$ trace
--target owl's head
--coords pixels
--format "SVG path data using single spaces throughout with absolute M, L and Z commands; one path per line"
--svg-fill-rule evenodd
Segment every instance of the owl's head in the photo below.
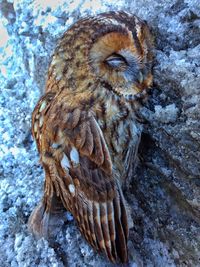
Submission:
M 125 13 L 114 13 L 113 17 L 104 15 L 110 23 L 109 27 L 101 30 L 101 34 L 96 34 L 95 41 L 91 47 L 89 54 L 92 69 L 99 79 L 101 81 L 112 91 L 117 94 L 125 96 L 138 94 L 145 89 L 150 87 L 152 83 L 152 47 L 152 39 L 149 31 L 147 25 L 136 17 Z
M 123 12 L 111 12 L 101 14 L 81 20 L 74 24 L 64 35 L 61 39 L 56 51 L 52 65 L 57 78 L 61 76 L 65 79 L 65 86 L 75 93 L 82 92 L 87 97 L 103 87 L 112 94 L 119 96 L 128 96 L 135 95 L 150 87 L 152 83 L 152 72 L 151 74 L 153 54 L 152 53 L 153 42 L 147 24 L 134 15 Z

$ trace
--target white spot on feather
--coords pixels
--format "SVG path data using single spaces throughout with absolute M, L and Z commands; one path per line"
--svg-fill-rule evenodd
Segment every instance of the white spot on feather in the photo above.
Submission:
M 38 127 L 38 125 L 36 121 L 34 124 L 34 132 L 37 133 Z
M 41 112 L 45 109 L 46 105 L 46 101 L 43 101 L 40 107 L 39 112 Z
M 39 120 L 39 127 L 42 127 L 43 123 L 43 116 L 41 116 Z
M 54 149 L 57 149 L 59 146 L 59 144 L 55 143 L 54 143 L 50 146 Z
M 39 119 L 40 115 L 39 113 L 37 114 L 36 114 L 35 118 L 38 119 Z
M 79 154 L 76 148 L 74 147 L 73 147 L 70 153 L 70 158 L 73 163 L 78 164 L 79 164 Z
M 75 186 L 73 184 L 69 184 L 68 188 L 70 192 L 74 197 L 75 194 Z
M 70 163 L 68 158 L 64 153 L 62 160 L 61 159 L 61 164 L 62 168 L 66 170 L 67 172 L 69 167 L 70 169 Z

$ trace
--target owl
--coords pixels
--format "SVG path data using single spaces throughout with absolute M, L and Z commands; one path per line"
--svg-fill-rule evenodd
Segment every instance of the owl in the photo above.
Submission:
M 111 262 L 128 262 L 127 242 L 132 219 L 123 191 L 131 179 L 136 164 L 137 154 L 142 128 L 138 120 L 137 111 L 140 106 L 140 100 L 147 95 L 147 89 L 151 87 L 153 78 L 152 74 L 153 44 L 152 38 L 147 24 L 136 16 L 125 12 L 110 12 L 82 19 L 69 28 L 60 39 L 54 53 L 49 67 L 45 93 L 38 102 L 33 112 L 32 119 L 32 131 L 40 156 L 40 160 L 45 172 L 44 196 L 29 218 L 29 229 L 38 237 L 47 237 L 53 231 L 54 223 L 58 218 L 60 210 L 64 209 L 71 212 L 77 223 L 79 230 L 88 242 L 96 251 L 104 253 Z

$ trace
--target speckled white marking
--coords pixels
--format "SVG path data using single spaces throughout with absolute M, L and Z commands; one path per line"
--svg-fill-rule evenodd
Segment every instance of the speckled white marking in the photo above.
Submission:
M 79 164 L 79 154 L 76 148 L 74 147 L 73 147 L 70 153 L 70 157 L 71 161 L 75 163 L 75 164 Z
M 39 127 L 42 127 L 43 123 L 44 119 L 43 121 L 43 116 L 41 116 L 39 120 Z
M 46 101 L 43 101 L 40 107 L 39 112 L 41 112 L 45 109 L 46 105 Z
M 38 119 L 39 119 L 40 115 L 39 113 L 37 114 L 36 114 L 35 118 Z
M 57 149 L 59 146 L 59 144 L 55 143 L 54 143 L 50 146 L 54 149 Z
M 71 194 L 74 195 L 75 195 L 75 186 L 73 184 L 69 184 L 68 188 Z
M 66 170 L 67 172 L 70 167 L 70 163 L 68 158 L 64 153 L 63 155 L 63 159 L 62 157 L 61 164 L 62 168 Z
M 37 133 L 38 127 L 38 125 L 36 121 L 34 124 L 34 132 Z

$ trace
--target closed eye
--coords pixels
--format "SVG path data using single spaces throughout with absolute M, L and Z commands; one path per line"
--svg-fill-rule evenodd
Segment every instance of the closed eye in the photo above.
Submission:
M 106 57 L 105 63 L 109 66 L 113 68 L 118 68 L 127 66 L 128 64 L 125 58 L 122 56 L 116 53 L 113 54 L 107 58 Z

